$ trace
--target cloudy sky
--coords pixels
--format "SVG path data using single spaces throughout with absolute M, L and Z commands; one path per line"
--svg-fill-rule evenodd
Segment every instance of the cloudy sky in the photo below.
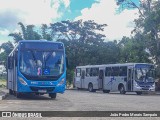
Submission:
M 9 40 L 13 42 L 12 37 L 8 37 L 8 34 L 19 30 L 19 26 L 16 23 L 21 22 L 25 24 L 25 25 L 30 24 L 39 25 L 43 23 L 47 24 L 52 23 L 59 21 L 66 20 L 76 20 L 80 19 L 87 20 L 93 20 L 98 23 L 101 24 L 106 24 L 108 25 L 103 33 L 104 34 L 106 35 L 106 40 L 109 40 L 120 39 L 124 36 L 130 36 L 131 30 L 133 30 L 134 25 L 133 20 L 138 17 L 138 11 L 136 10 L 125 10 L 121 13 L 117 13 L 117 9 L 118 7 L 116 4 L 115 0 L 0 0 L 0 43 L 8 41 Z M 133 0 L 136 1 L 138 4 L 138 0 Z

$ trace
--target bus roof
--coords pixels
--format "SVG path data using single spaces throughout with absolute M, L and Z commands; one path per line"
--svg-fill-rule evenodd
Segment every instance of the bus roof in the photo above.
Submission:
M 63 44 L 64 47 L 64 45 L 63 42 L 58 42 L 52 41 L 48 41 L 44 39 L 40 39 L 42 40 L 21 40 L 16 44 L 14 48 L 10 53 L 8 56 L 11 56 L 16 49 L 17 49 L 21 42 L 22 43 L 30 43 L 28 42 L 33 43 L 39 42 L 44 43 L 58 43 Z
M 150 63 L 120 63 L 118 64 L 107 64 L 97 65 L 93 65 L 79 66 L 75 67 L 78 68 L 84 68 L 97 67 L 111 67 L 114 66 L 112 67 L 117 66 L 133 66 L 137 64 L 142 64 L 140 65 L 144 64 L 145 66 L 145 64 L 150 65 L 154 65 Z
M 30 42 L 41 42 L 54 43 L 61 43 L 63 42 L 50 41 L 44 40 L 46 39 L 43 39 L 39 40 L 20 40 L 19 43 L 23 43 L 27 42 L 25 43 Z

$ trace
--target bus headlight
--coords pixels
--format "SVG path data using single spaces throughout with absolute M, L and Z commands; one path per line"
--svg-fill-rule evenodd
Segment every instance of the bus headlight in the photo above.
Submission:
M 155 84 L 153 84 L 152 87 L 155 87 Z
M 19 80 L 21 84 L 26 85 L 27 85 L 26 81 L 21 77 L 18 77 Z
M 59 87 L 60 85 L 64 84 L 65 81 L 64 77 L 58 84 Z
M 140 86 L 136 83 L 135 82 L 135 87 L 138 88 L 140 88 Z

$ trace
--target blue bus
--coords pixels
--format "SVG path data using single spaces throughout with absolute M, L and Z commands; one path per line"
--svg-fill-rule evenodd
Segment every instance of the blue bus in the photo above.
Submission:
M 38 95 L 48 94 L 51 98 L 55 99 L 57 95 L 57 93 L 64 93 L 65 89 L 66 79 L 66 62 L 67 60 L 65 55 L 65 51 L 64 44 L 60 42 L 54 42 L 43 40 L 21 40 L 15 47 L 11 53 L 9 54 L 7 63 L 7 87 L 9 90 L 9 94 L 15 94 L 17 98 L 21 97 L 22 94 L 27 93 L 34 93 Z

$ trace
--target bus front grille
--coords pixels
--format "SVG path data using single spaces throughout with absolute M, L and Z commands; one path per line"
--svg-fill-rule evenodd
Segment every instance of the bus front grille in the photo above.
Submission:
M 150 88 L 150 86 L 146 86 L 143 85 L 139 87 Z
M 149 90 L 149 88 L 142 88 L 142 90 Z
M 35 87 L 31 86 L 30 89 L 35 92 L 38 92 L 40 90 L 46 90 L 47 92 L 51 92 L 56 88 L 54 87 Z

